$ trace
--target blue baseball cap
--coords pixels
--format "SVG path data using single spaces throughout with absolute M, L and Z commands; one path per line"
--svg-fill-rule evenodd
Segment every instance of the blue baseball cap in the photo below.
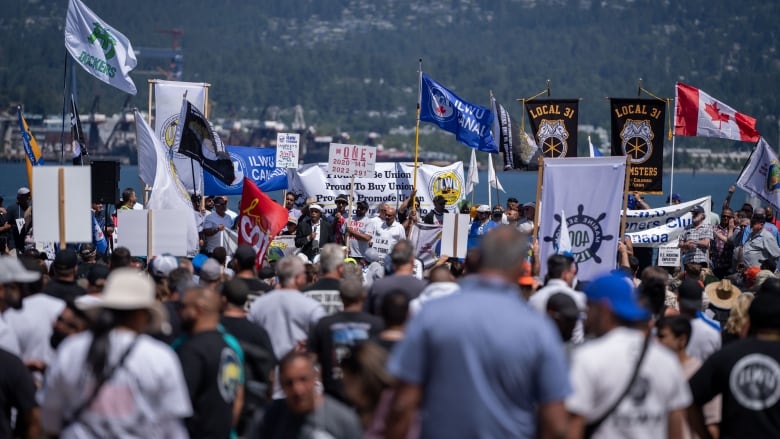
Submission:
M 629 321 L 640 321 L 648 319 L 650 315 L 648 311 L 639 305 L 636 290 L 631 279 L 623 274 L 617 273 L 611 273 L 597 278 L 588 285 L 585 292 L 589 301 L 604 303 L 608 304 L 612 311 L 616 316 Z

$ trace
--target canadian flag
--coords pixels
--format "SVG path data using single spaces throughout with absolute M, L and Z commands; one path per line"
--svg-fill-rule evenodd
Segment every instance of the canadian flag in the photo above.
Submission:
M 756 142 L 760 136 L 756 128 L 756 119 L 737 111 L 725 104 L 713 98 L 704 92 L 694 87 L 678 82 L 676 86 L 675 135 L 724 138 L 741 141 Z

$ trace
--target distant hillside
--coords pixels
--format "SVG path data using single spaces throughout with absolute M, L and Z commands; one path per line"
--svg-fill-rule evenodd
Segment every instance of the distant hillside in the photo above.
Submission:
M 174 28 L 183 29 L 184 80 L 210 82 L 214 117 L 263 117 L 268 107 L 279 107 L 278 117 L 290 124 L 294 104 L 303 105 L 307 122 L 323 130 L 388 132 L 391 127 L 414 125 L 417 92 L 417 59 L 422 58 L 424 71 L 468 100 L 487 105 L 489 89 L 518 119 L 522 111 L 515 99 L 536 94 L 551 80 L 553 97 L 581 97 L 580 124 L 610 125 L 606 96 L 636 96 L 638 77 L 646 88 L 663 97 L 673 97 L 675 81 L 680 80 L 699 87 L 744 112 L 759 117 L 759 129 L 774 143 L 778 138 L 780 60 L 776 22 L 780 14 L 780 2 L 712 0 L 431 0 L 422 3 L 410 0 L 288 0 L 224 1 L 87 0 L 87 4 L 101 17 L 127 35 L 136 47 L 171 47 L 171 36 L 157 31 Z M 4 5 L 0 23 L 0 109 L 22 102 L 30 113 L 57 113 L 62 106 L 65 1 L 19 0 Z M 117 112 L 125 96 L 79 71 L 80 104 L 83 109 L 99 94 L 101 112 Z M 147 75 L 133 74 L 139 92 L 132 104 L 147 108 Z M 140 59 L 139 70 L 162 66 L 161 62 Z

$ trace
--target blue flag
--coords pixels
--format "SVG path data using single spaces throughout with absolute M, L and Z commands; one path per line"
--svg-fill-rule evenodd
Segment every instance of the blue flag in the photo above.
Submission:
M 203 175 L 205 195 L 241 195 L 243 188 L 243 177 L 247 176 L 251 180 L 264 192 L 287 189 L 287 173 L 285 168 L 277 168 L 275 163 L 276 153 L 276 148 L 265 148 L 238 146 L 226 146 L 226 150 L 229 155 L 234 167 L 235 180 L 229 186 L 211 174 L 204 168 Z
M 486 152 L 498 153 L 499 149 L 492 135 L 491 130 L 494 118 L 493 114 L 488 108 L 470 103 L 463 100 L 443 86 L 422 73 L 420 120 L 434 123 L 443 129 L 456 135 L 456 139 L 470 147 Z
M 92 212 L 92 234 L 93 238 L 92 240 L 98 253 L 102 255 L 106 254 L 108 250 L 108 243 L 102 229 L 97 220 L 95 216 L 94 212 Z

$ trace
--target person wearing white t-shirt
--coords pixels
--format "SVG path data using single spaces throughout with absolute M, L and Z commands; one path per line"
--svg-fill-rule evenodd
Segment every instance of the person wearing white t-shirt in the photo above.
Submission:
M 370 220 L 367 215 L 368 205 L 367 201 L 360 201 L 356 203 L 356 214 L 351 217 L 347 225 L 346 231 L 349 236 L 349 256 L 356 259 L 362 259 L 368 249 L 371 238 L 371 230 Z
M 546 285 L 534 293 L 528 300 L 529 304 L 542 314 L 547 314 L 547 301 L 554 293 L 563 293 L 572 298 L 580 312 L 581 318 L 576 322 L 572 338 L 572 342 L 576 344 L 582 343 L 584 339 L 583 320 L 587 307 L 585 295 L 581 292 L 575 290 L 571 287 L 577 273 L 577 267 L 572 258 L 561 254 L 556 254 L 549 257 L 547 263 L 547 274 L 549 278 Z
M 664 437 L 677 438 L 682 437 L 686 409 L 691 403 L 692 397 L 681 366 L 674 354 L 654 340 L 649 339 L 642 328 L 650 317 L 650 313 L 638 304 L 636 291 L 630 278 L 620 274 L 609 274 L 598 278 L 589 285 L 586 292 L 589 304 L 586 331 L 599 337 L 586 343 L 574 351 L 570 371 L 570 378 L 574 392 L 566 399 L 565 406 L 570 415 L 569 437 L 582 437 L 587 424 L 592 424 L 606 416 L 593 433 L 592 438 Z M 639 362 L 638 372 L 633 376 Z
M 205 237 L 205 246 L 206 252 L 210 254 L 216 247 L 224 246 L 223 241 L 224 230 L 232 228 L 233 224 L 233 219 L 227 213 L 227 201 L 221 197 L 216 197 L 214 200 L 215 211 L 207 215 L 203 221 L 203 230 Z
M 406 233 L 402 225 L 396 221 L 396 209 L 388 206 L 384 210 L 385 221 L 380 225 L 373 229 L 373 234 L 370 246 L 375 249 L 383 256 L 389 254 L 391 250 L 397 242 L 406 238 Z

